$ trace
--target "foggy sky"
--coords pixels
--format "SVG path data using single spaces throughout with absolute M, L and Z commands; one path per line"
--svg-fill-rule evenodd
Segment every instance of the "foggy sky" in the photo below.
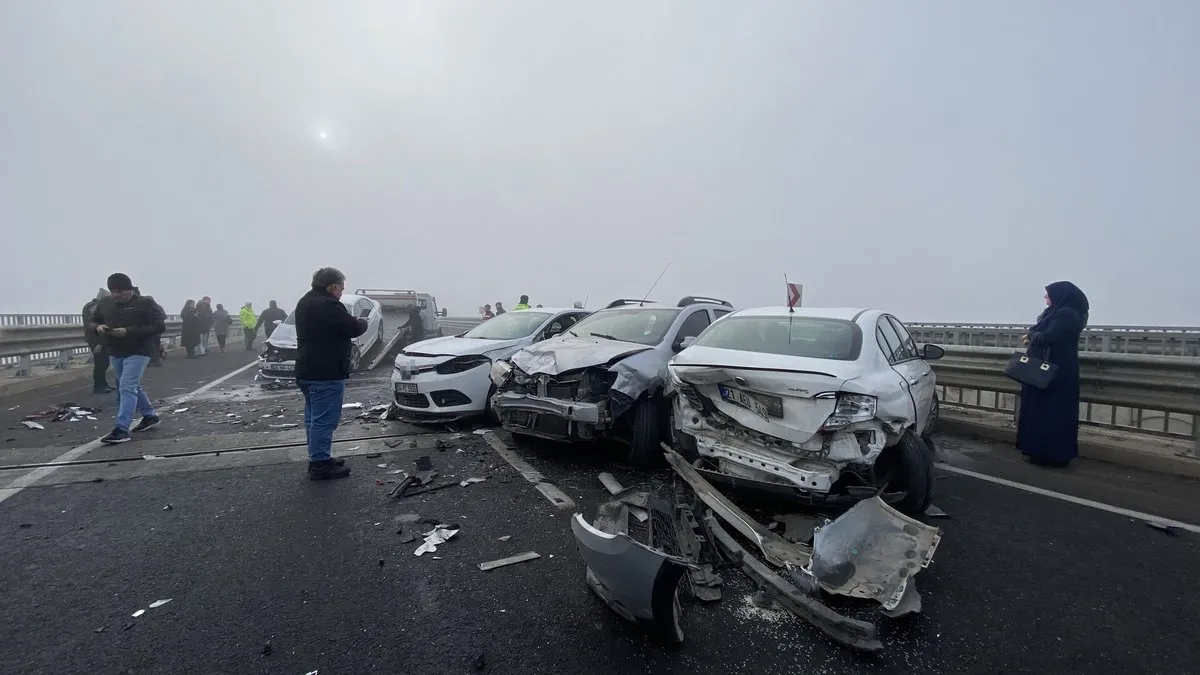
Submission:
M 470 315 L 484 302 L 515 304 L 521 292 L 548 306 L 643 295 L 667 262 L 672 265 L 650 298 L 673 302 L 685 294 L 717 295 L 744 307 L 784 302 L 783 276 L 805 285 L 805 305 L 880 306 L 906 320 L 1029 321 L 1040 311 L 1046 283 L 1072 279 L 1091 297 L 1093 323 L 1200 325 L 1200 205 L 1200 5 L 1190 0 L 957 2 L 492 1 L 0 0 L 0 212 L 9 285 L 0 312 L 76 312 L 113 271 L 123 271 L 171 312 L 206 293 L 232 310 L 248 299 L 260 310 L 274 297 L 289 310 L 319 266 L 337 265 L 353 287 L 413 288 L 434 294 L 452 315 Z

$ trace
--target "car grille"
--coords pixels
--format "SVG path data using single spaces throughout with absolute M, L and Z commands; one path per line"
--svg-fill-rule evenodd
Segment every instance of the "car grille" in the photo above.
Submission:
M 542 414 L 526 411 L 518 410 L 509 412 L 504 414 L 505 420 L 508 424 L 551 435 L 560 436 L 569 436 L 570 421 L 564 418 L 552 415 Z
M 297 358 L 297 349 L 292 348 L 284 349 L 275 348 L 268 350 L 265 356 L 266 362 L 278 362 L 295 361 Z
M 402 393 L 397 393 L 395 396 L 397 404 L 407 407 L 414 408 L 428 408 L 430 404 L 428 399 L 424 394 Z
M 430 393 L 430 397 L 438 407 L 446 407 L 468 405 L 472 402 L 470 398 L 461 392 L 456 390 L 439 390 Z

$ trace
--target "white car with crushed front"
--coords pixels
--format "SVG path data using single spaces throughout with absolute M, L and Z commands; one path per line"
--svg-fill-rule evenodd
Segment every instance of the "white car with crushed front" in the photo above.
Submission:
M 933 494 L 932 447 L 926 440 L 938 413 L 935 375 L 927 361 L 941 358 L 945 350 L 933 344 L 919 348 L 901 322 L 879 310 L 798 308 L 771 307 L 738 311 L 713 324 L 669 363 L 675 446 L 695 460 L 696 466 L 709 480 L 736 488 L 780 493 L 821 505 L 846 506 L 877 494 L 907 514 L 923 514 Z
M 590 313 L 580 309 L 537 308 L 525 310 L 510 311 L 490 319 L 460 335 L 430 339 L 407 346 L 396 358 L 391 380 L 396 412 L 411 419 L 437 419 L 441 420 L 485 414 L 493 387 L 489 375 L 493 361 L 507 358 L 522 348 L 565 332 Z
M 297 337 L 295 325 L 295 314 L 293 310 L 283 321 L 279 322 L 266 342 L 262 353 L 259 358 L 259 378 L 277 382 L 294 380 L 297 351 Z M 353 341 L 351 356 L 351 372 L 358 371 L 362 356 L 378 343 L 382 336 L 382 313 L 380 303 L 368 297 L 344 293 L 340 300 L 351 316 L 367 319 L 368 329 Z

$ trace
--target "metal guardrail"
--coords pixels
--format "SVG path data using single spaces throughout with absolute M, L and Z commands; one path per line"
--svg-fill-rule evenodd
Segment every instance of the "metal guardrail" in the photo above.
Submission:
M 1080 338 L 1080 351 L 1096 352 L 1185 356 L 1200 356 L 1200 327 L 1164 327 L 1097 325 L 1084 330 Z M 1030 325 L 1003 324 L 920 323 L 905 323 L 916 341 L 944 345 L 1021 348 L 1021 339 L 1028 331 Z

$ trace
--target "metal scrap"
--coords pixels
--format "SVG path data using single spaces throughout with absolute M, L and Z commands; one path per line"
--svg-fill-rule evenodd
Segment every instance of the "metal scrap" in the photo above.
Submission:
M 33 430 L 44 430 L 45 428 L 44 426 L 36 422 L 26 420 L 21 423 L 26 427 Z
M 489 571 L 497 568 L 519 563 L 533 560 L 541 557 L 537 552 L 530 551 L 523 553 L 492 561 L 481 563 L 478 566 L 481 571 Z
M 598 475 L 600 481 L 609 492 L 611 494 L 615 496 L 621 493 L 624 489 L 611 473 L 603 472 Z
M 430 531 L 423 533 L 424 541 L 421 546 L 416 549 L 413 555 L 420 556 L 426 553 L 437 551 L 437 546 L 446 542 L 453 537 L 460 531 L 457 525 L 452 526 L 439 524 Z

